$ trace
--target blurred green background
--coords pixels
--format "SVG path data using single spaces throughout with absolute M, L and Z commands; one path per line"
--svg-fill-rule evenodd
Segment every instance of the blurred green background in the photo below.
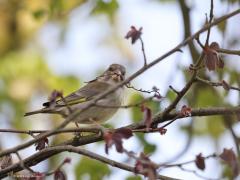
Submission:
M 98 0 L 94 1 L 80 0 L 0 0 L 0 123 L 0 128 L 9 128 L 23 130 L 55 128 L 57 124 L 61 122 L 61 118 L 56 116 L 38 116 L 25 119 L 22 115 L 27 111 L 40 107 L 41 103 L 45 101 L 53 89 L 62 90 L 65 95 L 79 88 L 84 82 L 89 80 L 98 74 L 109 64 L 113 62 L 122 63 L 127 67 L 129 75 L 139 68 L 143 63 L 140 46 L 136 45 L 132 46 L 123 38 L 131 25 L 143 26 L 143 38 L 145 42 L 147 55 L 151 61 L 180 42 L 185 37 L 189 35 L 189 29 L 193 32 L 202 27 L 204 20 L 204 14 L 209 12 L 209 4 L 192 0 L 187 3 L 183 1 L 159 0 L 143 0 L 130 2 L 113 0 Z M 238 133 L 239 125 L 237 117 L 233 116 L 221 117 L 208 117 L 191 119 L 181 122 L 177 122 L 170 128 L 165 136 L 138 134 L 127 144 L 128 148 L 140 153 L 139 148 L 146 153 L 160 158 L 159 161 L 163 161 L 180 152 L 187 142 L 192 142 L 185 148 L 191 153 L 180 160 L 193 160 L 198 151 L 208 153 L 221 151 L 224 146 L 237 150 L 231 134 L 231 128 Z M 154 101 L 146 104 L 156 113 L 167 105 L 176 95 L 167 87 L 172 84 L 179 90 L 190 76 L 187 69 L 190 63 L 194 62 L 201 49 L 195 44 L 191 44 L 190 49 L 184 48 L 183 55 L 174 55 L 171 61 L 162 65 L 162 70 L 167 69 L 160 72 L 160 65 L 156 66 L 153 70 L 137 78 L 134 84 L 139 87 L 150 89 L 155 85 L 159 87 L 162 95 L 166 97 L 162 103 Z M 231 106 L 239 104 L 239 93 L 211 87 L 201 84 L 196 84 L 179 105 L 187 104 L 192 107 Z M 129 180 L 140 179 L 129 173 L 120 172 L 103 164 L 87 158 L 71 155 L 74 160 L 71 165 L 66 165 L 67 177 L 81 179 L 107 179 L 122 176 Z M 239 32 L 235 30 L 239 21 L 239 16 L 238 19 L 221 24 L 212 31 L 211 40 L 220 42 L 222 48 L 239 49 Z M 231 85 L 239 86 L 240 82 L 237 58 L 230 56 L 223 56 L 225 63 L 225 69 L 212 73 L 202 71 L 200 75 L 206 79 L 217 81 L 224 79 Z M 115 127 L 142 120 L 142 113 L 137 107 L 129 110 L 122 110 L 115 118 L 120 119 L 120 123 L 109 121 L 110 125 Z M 215 5 L 215 15 L 219 16 L 239 7 L 238 1 L 219 1 Z M 16 145 L 27 140 L 28 136 L 10 134 L 13 143 L 5 141 L 8 135 L 1 133 L 0 145 L 2 149 Z M 217 171 L 219 176 L 227 176 L 231 177 L 231 173 L 227 168 L 214 161 L 210 163 L 210 172 L 203 172 L 211 177 L 219 177 L 212 173 Z M 63 154 L 51 158 L 35 169 L 41 171 L 53 170 L 61 160 L 70 154 Z M 136 103 L 149 95 L 127 90 L 126 103 Z M 68 49 L 77 48 L 80 41 L 79 51 L 83 54 L 84 48 L 93 47 L 89 52 L 96 56 L 94 60 L 84 59 L 84 54 L 81 58 Z M 79 29 L 88 27 L 95 36 L 91 37 L 75 37 L 78 32 L 71 30 L 76 24 L 80 25 Z M 196 176 L 175 169 L 162 172 L 171 176 L 173 172 L 178 172 L 180 177 L 191 178 Z M 50 143 L 56 143 L 73 136 L 68 134 L 54 137 Z M 123 157 L 112 151 L 112 158 L 123 161 L 128 161 L 127 157 Z M 100 154 L 104 152 L 102 142 L 95 145 L 86 146 L 90 148 L 98 148 Z M 165 19 L 157 19 L 158 13 L 166 15 Z M 201 147 L 203 142 L 207 142 L 208 151 Z M 33 149 L 23 153 L 23 157 L 34 152 Z M 59 31 L 55 39 L 50 31 Z M 183 143 L 179 144 L 175 142 L 179 135 Z M 97 59 L 98 53 L 104 59 L 103 63 Z M 192 8 L 190 12 L 185 9 L 184 4 Z M 172 21 L 172 16 L 169 7 L 173 12 L 176 21 Z M 188 19 L 185 17 L 191 17 L 190 27 L 187 26 Z M 152 40 L 159 37 L 164 39 L 160 42 Z M 170 150 L 175 144 L 178 150 Z M 174 35 L 174 31 L 179 24 L 178 31 Z M 79 62 L 75 64 L 70 59 L 74 59 Z M 62 74 L 61 69 L 68 69 Z M 156 29 L 160 29 L 164 32 L 157 32 Z M 199 37 L 204 40 L 205 35 Z M 110 60 L 112 57 L 116 58 L 114 61 Z M 81 63 L 86 65 L 77 67 Z M 76 73 L 77 69 L 83 73 Z M 65 55 L 60 54 L 67 51 Z

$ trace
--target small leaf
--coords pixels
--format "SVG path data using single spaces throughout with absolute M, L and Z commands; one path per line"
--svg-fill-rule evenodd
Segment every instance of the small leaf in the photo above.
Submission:
M 94 180 L 109 179 L 108 177 L 112 172 L 110 169 L 110 167 L 104 163 L 97 161 L 87 157 L 83 156 L 79 161 L 80 162 L 77 162 L 76 166 L 74 166 L 75 175 L 75 179 L 77 180 L 81 180 L 86 179 L 86 175 L 87 175 L 89 180 Z
M 163 128 L 159 128 L 159 133 L 162 135 L 166 134 L 167 130 L 168 129 Z
M 239 166 L 237 158 L 235 154 L 232 149 L 228 149 L 224 148 L 223 152 L 221 153 L 219 157 L 226 163 L 231 167 L 234 177 L 238 176 L 239 174 Z
M 221 82 L 224 89 L 228 91 L 230 90 L 230 87 L 228 83 L 224 80 L 221 81 L 223 82 Z
M 185 105 L 183 105 L 181 109 L 181 114 L 186 117 L 191 116 L 191 111 L 193 110 L 189 107 Z
M 131 43 L 134 44 L 140 37 L 142 33 L 141 30 L 142 32 L 142 27 L 138 28 L 140 29 L 138 31 L 135 26 L 131 26 L 131 30 L 129 30 L 125 37 L 127 39 L 131 38 L 129 39 L 131 39 Z
M 217 25 L 218 30 L 219 29 L 222 34 L 224 34 L 224 33 L 226 30 L 226 25 L 227 25 L 226 21 L 223 21 Z
M 223 68 L 224 64 L 222 60 L 221 61 L 219 55 L 217 51 L 219 48 L 219 46 L 217 42 L 213 42 L 209 45 L 211 46 L 207 46 L 204 48 L 205 60 L 205 65 L 209 71 L 213 71 L 216 70 L 216 67 Z
M 197 155 L 195 161 L 196 166 L 201 170 L 204 170 L 205 168 L 205 160 L 202 156 L 202 153 L 201 153 Z
M 141 153 L 135 164 L 135 165 L 134 169 L 136 173 L 141 172 L 146 177 L 148 177 L 148 179 L 155 180 L 156 178 L 157 173 L 156 171 L 156 167 L 155 163 L 152 162 L 148 156 L 143 153 Z
M 40 9 L 38 10 L 34 12 L 33 11 L 33 15 L 35 19 L 39 19 L 43 17 L 43 16 L 47 14 L 47 11 L 43 9 Z
M 127 180 L 141 180 L 143 179 L 139 176 L 130 176 L 125 179 Z
M 216 70 L 216 66 L 218 59 L 217 52 L 215 51 L 213 51 L 209 48 L 205 48 L 205 65 L 209 71 L 213 71 Z
M 66 164 L 64 163 L 69 163 L 70 165 L 71 161 L 71 158 L 67 158 L 69 157 L 65 158 L 63 163 Z
M 128 128 L 120 128 L 116 130 L 115 133 L 116 134 L 120 135 L 122 138 L 127 139 L 131 137 L 132 136 L 133 136 L 132 130 Z
M 115 145 L 117 152 L 122 153 L 123 151 L 123 144 L 122 140 L 125 139 L 129 139 L 133 134 L 132 135 L 132 130 L 128 128 L 119 128 L 121 129 L 117 129 L 115 132 L 111 132 L 109 131 L 104 133 L 104 139 L 106 144 L 105 145 L 105 153 L 108 154 L 108 149 L 113 145 Z
M 55 171 L 54 176 L 54 180 L 66 180 L 66 176 L 64 172 L 61 170 L 59 169 Z
M 96 0 L 96 2 L 95 6 L 92 11 L 92 14 L 106 14 L 111 21 L 113 22 L 115 16 L 114 16 L 117 11 L 119 7 L 119 4 L 117 0 L 107 0 L 109 1 L 103 0 Z
M 47 146 L 49 142 L 47 137 L 46 137 L 42 139 L 41 139 L 37 142 L 35 144 L 36 148 L 35 149 L 40 151 L 41 150 L 45 148 L 47 147 L 45 146 Z
M 152 122 L 152 113 L 151 109 L 145 106 L 141 106 L 143 107 L 141 109 L 144 115 L 143 116 L 143 121 L 145 126 L 146 124 L 146 126 L 147 132 L 151 126 Z
M 158 89 L 155 85 L 154 87 L 153 85 L 152 90 L 154 93 L 154 97 L 158 99 L 159 100 L 163 98 L 164 97 L 160 94 L 159 90 L 160 92 L 159 87 Z

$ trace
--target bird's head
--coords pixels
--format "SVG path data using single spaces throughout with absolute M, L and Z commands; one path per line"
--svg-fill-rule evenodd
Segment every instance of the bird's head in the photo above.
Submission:
M 119 64 L 111 64 L 108 68 L 103 74 L 101 77 L 105 80 L 108 80 L 106 81 L 110 80 L 117 83 L 124 81 L 125 77 L 126 70 L 125 67 Z

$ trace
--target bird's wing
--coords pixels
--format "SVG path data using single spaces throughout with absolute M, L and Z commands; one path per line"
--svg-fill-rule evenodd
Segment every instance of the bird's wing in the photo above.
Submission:
M 97 95 L 107 90 L 110 86 L 110 84 L 103 82 L 95 81 L 91 81 L 83 87 L 76 91 L 72 93 L 65 97 L 64 98 L 64 102 L 62 99 L 57 101 L 56 102 L 56 106 L 65 106 L 66 104 L 71 105 L 80 103 L 85 102 L 92 99 L 93 98 Z M 45 103 L 44 102 L 43 106 L 49 106 L 49 102 Z

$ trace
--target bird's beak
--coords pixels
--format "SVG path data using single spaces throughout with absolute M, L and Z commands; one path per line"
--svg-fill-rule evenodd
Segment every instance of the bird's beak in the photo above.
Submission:
M 119 82 L 124 80 L 124 78 L 120 70 L 116 70 L 114 73 L 113 78 L 114 80 Z

